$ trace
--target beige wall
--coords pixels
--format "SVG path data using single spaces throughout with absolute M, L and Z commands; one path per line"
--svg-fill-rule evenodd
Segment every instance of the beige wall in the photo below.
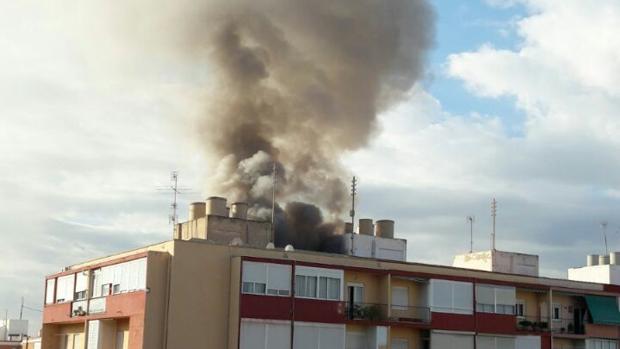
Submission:
M 548 294 L 539 292 L 531 291 L 527 290 L 517 289 L 516 292 L 516 299 L 520 300 L 525 302 L 525 307 L 524 311 L 526 317 L 531 318 L 538 318 L 541 314 L 541 308 L 543 304 L 547 304 Z M 548 314 L 548 311 L 543 313 Z
M 180 235 L 183 240 L 198 239 L 207 239 L 213 242 L 224 244 L 228 244 L 234 239 L 239 237 L 246 245 L 264 248 L 271 240 L 271 226 L 270 222 L 257 221 L 211 215 L 179 224 L 176 229 L 180 231 Z
M 239 290 L 241 286 L 241 268 L 242 262 L 240 257 L 233 257 L 231 260 L 230 296 L 228 318 L 229 329 L 228 330 L 228 348 L 238 348 L 239 344 L 239 340 L 238 331 L 240 323 L 239 313 L 240 309 L 240 294 L 234 290 Z
M 382 278 L 385 276 L 381 275 L 359 271 L 351 271 L 345 270 L 344 274 L 345 286 L 348 287 L 350 283 L 357 284 L 362 284 L 364 288 L 364 298 L 363 303 L 380 304 L 387 304 L 382 302 L 384 299 L 384 294 L 388 291 L 382 283 Z M 348 291 L 345 287 L 345 298 L 348 301 Z
M 207 250 L 203 244 L 176 240 L 172 265 L 168 326 L 168 348 L 194 348 L 199 342 L 203 347 L 214 348 L 226 348 L 228 343 L 228 314 L 230 290 L 230 267 L 232 254 L 237 250 L 233 247 L 213 245 Z
M 143 344 L 144 348 L 160 349 L 164 347 L 164 342 L 166 334 L 166 317 L 167 313 L 168 277 L 171 257 L 169 253 L 156 251 L 149 251 L 147 261 L 147 269 L 146 284 L 149 291 L 146 298 L 146 302 L 144 318 L 144 335 Z M 170 244 L 168 249 L 172 250 L 172 244 Z
M 396 327 L 392 326 L 390 330 L 390 344 L 393 339 L 404 339 L 408 341 L 408 349 L 421 349 L 420 330 L 416 329 L 401 327 Z M 455 348 L 446 348 L 449 349 L 457 349 Z

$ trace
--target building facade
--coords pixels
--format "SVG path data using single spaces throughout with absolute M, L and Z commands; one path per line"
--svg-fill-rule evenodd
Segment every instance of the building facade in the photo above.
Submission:
M 389 261 L 304 251 L 293 252 L 216 244 L 203 240 L 175 240 L 74 266 L 47 278 L 42 345 L 43 349 L 92 348 L 112 349 L 137 348 L 226 348 L 234 349 L 343 348 L 445 349 L 450 348 L 549 348 L 559 349 L 582 348 L 616 348 L 620 327 L 620 315 L 617 298 L 620 294 L 618 286 L 462 269 L 450 267 Z
M 392 260 L 287 249 L 266 248 L 237 242 L 233 244 L 181 234 L 173 240 L 67 267 L 62 272 L 47 276 L 41 347 L 47 349 L 176 349 L 184 348 L 251 349 L 601 349 L 617 349 L 620 333 L 619 286 L 588 282 L 405 262 L 396 257 Z

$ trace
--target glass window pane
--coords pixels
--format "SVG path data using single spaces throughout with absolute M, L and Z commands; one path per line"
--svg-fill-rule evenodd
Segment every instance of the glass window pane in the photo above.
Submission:
M 317 292 L 317 277 L 306 276 L 306 297 L 316 298 Z
M 264 283 L 255 283 L 254 286 L 254 292 L 258 294 L 265 294 L 266 288 L 266 284 Z
M 243 282 L 242 291 L 244 293 L 253 293 L 253 283 L 249 282 Z
M 328 299 L 335 300 L 339 300 L 340 298 L 340 279 L 334 278 L 329 278 L 328 281 L 329 282 L 328 287 Z
M 326 299 L 327 299 L 327 295 L 328 279 L 327 277 L 320 277 L 319 280 L 319 297 L 317 298 Z
M 297 275 L 295 278 L 295 287 L 296 295 L 301 297 L 305 297 L 307 296 L 306 289 L 306 280 L 305 276 Z

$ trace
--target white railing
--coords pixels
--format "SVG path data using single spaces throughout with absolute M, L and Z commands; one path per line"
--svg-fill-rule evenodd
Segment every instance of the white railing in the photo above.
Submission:
M 71 306 L 71 316 L 80 316 L 85 315 L 87 311 L 88 301 L 86 300 L 81 300 L 79 301 L 74 301 Z
M 89 305 L 88 312 L 90 314 L 101 313 L 106 311 L 106 297 L 100 297 L 98 298 L 93 298 L 89 301 Z

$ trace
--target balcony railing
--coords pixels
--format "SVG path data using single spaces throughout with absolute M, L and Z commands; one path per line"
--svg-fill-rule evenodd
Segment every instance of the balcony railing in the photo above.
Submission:
M 346 318 L 349 320 L 376 321 L 387 321 L 387 304 L 363 303 L 354 303 L 344 302 Z
M 562 318 L 564 319 L 552 319 L 550 323 L 551 323 L 551 329 L 553 333 L 558 334 L 570 334 L 581 335 L 585 334 L 585 326 L 583 323 L 579 324 L 575 323 L 574 319 L 568 319 Z
M 516 323 L 517 329 L 521 331 L 536 332 L 546 332 L 550 331 L 549 322 L 549 317 L 531 316 L 518 316 L 516 319 Z
M 81 300 L 72 302 L 71 307 L 71 316 L 74 317 L 83 316 L 93 314 L 102 313 L 106 311 L 106 297 L 100 297 L 98 298 L 93 298 L 89 300 Z
M 431 317 L 431 313 L 429 307 L 411 306 L 397 306 L 393 305 L 390 310 L 390 315 L 388 318 L 388 307 L 386 304 L 366 303 L 352 303 L 344 302 L 346 318 L 350 320 L 371 321 L 375 322 L 380 321 L 405 322 L 414 323 L 421 323 L 425 324 L 430 323 Z
M 392 305 L 390 315 L 390 320 L 395 321 L 403 322 L 424 323 L 430 323 L 431 319 L 431 313 L 430 308 L 426 307 L 414 306 L 402 306 Z

